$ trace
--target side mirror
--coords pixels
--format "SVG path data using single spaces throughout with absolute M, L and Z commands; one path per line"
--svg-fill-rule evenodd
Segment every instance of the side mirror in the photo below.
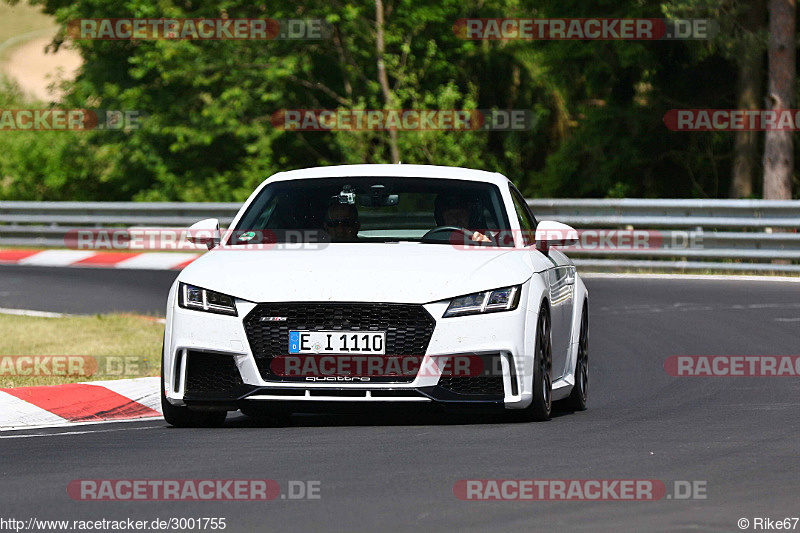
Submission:
M 537 226 L 535 234 L 536 249 L 543 253 L 547 254 L 550 247 L 564 247 L 573 245 L 578 242 L 578 234 L 576 230 L 565 224 L 553 221 L 541 221 Z
M 220 227 L 218 219 L 213 218 L 201 220 L 189 227 L 188 234 L 188 240 L 193 243 L 198 245 L 205 244 L 209 250 L 216 246 L 221 241 Z

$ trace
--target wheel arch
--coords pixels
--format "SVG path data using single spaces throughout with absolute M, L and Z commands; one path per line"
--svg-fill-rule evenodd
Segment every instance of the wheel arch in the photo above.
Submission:
M 526 315 L 525 320 L 523 349 L 521 354 L 519 354 L 518 365 L 521 363 L 523 369 L 520 380 L 524 406 L 527 406 L 532 399 L 533 385 L 533 363 L 535 351 L 536 335 L 540 310 L 544 307 L 550 315 L 552 315 L 549 297 L 549 289 L 544 278 L 540 275 L 534 275 L 528 284 L 528 291 L 526 301 Z
M 580 326 L 583 314 L 583 310 L 586 309 L 588 321 L 589 298 L 589 294 L 581 278 L 576 274 L 574 301 L 580 303 L 580 305 L 573 305 L 572 329 L 571 333 L 569 358 L 567 376 L 572 376 L 572 385 L 574 385 L 575 373 L 577 363 L 579 336 L 580 338 Z

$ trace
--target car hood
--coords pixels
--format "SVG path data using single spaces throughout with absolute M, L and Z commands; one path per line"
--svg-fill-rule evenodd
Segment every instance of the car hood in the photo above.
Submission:
M 224 249 L 212 250 L 186 267 L 178 277 L 181 281 L 253 302 L 296 301 L 338 301 L 427 303 L 479 291 L 523 283 L 535 272 L 543 271 L 552 264 L 538 252 L 528 250 L 482 248 L 470 250 L 457 249 L 451 246 L 413 243 L 373 243 L 351 244 L 337 243 L 318 250 L 305 249 L 285 250 L 238 250 Z

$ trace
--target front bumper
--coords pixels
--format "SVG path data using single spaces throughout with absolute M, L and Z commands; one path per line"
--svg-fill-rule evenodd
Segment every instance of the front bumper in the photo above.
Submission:
M 263 361 L 253 352 L 245 322 L 257 306 L 251 302 L 237 300 L 238 317 L 208 314 L 173 306 L 169 309 L 164 354 L 165 393 L 171 404 L 195 407 L 216 407 L 234 410 L 255 402 L 281 402 L 309 405 L 320 402 L 369 404 L 405 403 L 480 404 L 522 409 L 531 403 L 531 394 L 523 377 L 531 364 L 522 354 L 534 352 L 529 343 L 533 336 L 525 334 L 527 324 L 536 324 L 536 311 L 528 310 L 525 284 L 519 307 L 515 311 L 442 319 L 449 302 L 436 302 L 422 306 L 433 320 L 433 328 L 420 367 L 434 370 L 420 373 L 404 382 L 374 380 L 358 383 L 341 378 L 323 381 L 286 380 L 265 375 Z M 492 377 L 448 377 L 436 372 L 447 356 L 479 356 L 494 368 Z M 440 364 L 430 366 L 429 358 Z

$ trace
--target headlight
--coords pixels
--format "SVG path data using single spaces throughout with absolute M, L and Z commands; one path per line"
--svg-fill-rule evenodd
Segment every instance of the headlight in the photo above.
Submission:
M 183 308 L 220 314 L 238 316 L 233 297 L 184 283 L 180 283 L 179 287 L 178 300 L 179 307 Z
M 458 297 L 453 299 L 443 317 L 462 316 L 467 315 L 511 310 L 516 309 L 519 300 L 520 286 L 514 286 L 494 290 L 470 294 L 465 296 Z

